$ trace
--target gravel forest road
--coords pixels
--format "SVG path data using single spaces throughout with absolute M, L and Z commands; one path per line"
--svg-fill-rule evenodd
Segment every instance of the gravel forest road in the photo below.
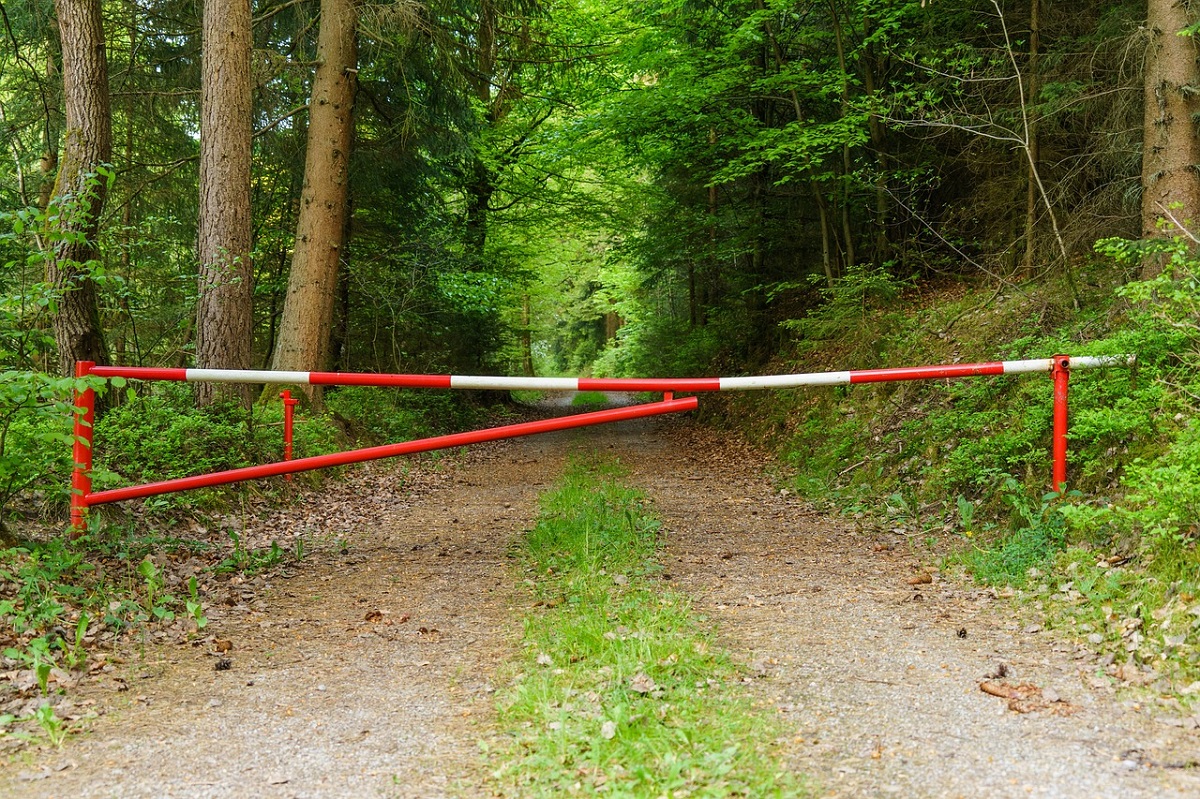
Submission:
M 0 797 L 389 797 L 492 796 L 478 742 L 496 735 L 493 701 L 505 661 L 519 644 L 521 615 L 531 604 L 507 551 L 535 517 L 537 495 L 559 477 L 570 451 L 595 451 L 621 460 L 664 520 L 666 578 L 715 626 L 719 639 L 754 677 L 747 684 L 763 714 L 778 717 L 787 731 L 776 747 L 783 763 L 810 778 L 815 794 L 828 797 L 1200 797 L 1200 733 L 1151 693 L 1120 692 L 1092 653 L 1041 629 L 995 592 L 941 577 L 903 535 L 865 531 L 820 514 L 776 487 L 763 473 L 764 455 L 684 420 L 658 419 L 486 445 L 461 460 L 414 468 L 407 492 L 396 493 L 394 467 L 354 472 L 355 490 L 371 513 L 352 529 L 327 529 L 305 561 L 254 582 L 253 601 L 211 613 L 216 636 L 230 645 L 228 653 L 150 644 L 128 654 L 119 675 L 81 687 L 80 702 L 104 710 L 90 730 L 62 746 L 21 753 L 0 767 Z M 228 659 L 229 669 L 216 670 L 217 654 Z

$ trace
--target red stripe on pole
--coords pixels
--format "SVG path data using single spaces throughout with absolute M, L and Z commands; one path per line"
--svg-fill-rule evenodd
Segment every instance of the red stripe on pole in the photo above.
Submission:
M 177 368 L 133 367 L 110 366 L 96 366 L 91 368 L 90 374 L 104 378 L 119 377 L 142 380 L 186 381 L 187 377 L 187 369 Z
M 179 491 L 222 485 L 236 482 L 362 462 L 372 460 L 516 437 L 692 410 L 697 407 L 698 401 L 695 397 L 600 411 L 430 438 L 238 469 L 98 492 L 85 496 L 87 506 L 103 504 Z
M 910 367 L 854 371 L 850 372 L 850 384 L 925 379 L 935 379 L 1004 374 L 1003 362 L 990 362 L 988 363 L 960 364 L 920 367 Z
M 697 392 L 720 391 L 720 378 L 667 378 L 663 379 L 641 378 L 579 378 L 578 387 L 580 391 L 624 391 L 633 392 L 640 391 L 661 392 L 666 391 Z
M 374 374 L 368 373 L 310 372 L 310 383 L 314 385 L 340 385 L 427 388 L 451 388 L 451 377 L 447 375 Z

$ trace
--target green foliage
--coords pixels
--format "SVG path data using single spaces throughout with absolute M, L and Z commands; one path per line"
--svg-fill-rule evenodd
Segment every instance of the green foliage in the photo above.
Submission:
M 389 443 L 431 436 L 459 430 L 473 423 L 478 417 L 477 411 L 464 403 L 461 394 L 443 391 L 396 390 L 384 388 L 342 387 L 328 393 L 326 401 L 328 409 L 348 422 L 352 433 L 374 443 Z
M 233 546 L 232 554 L 223 560 L 214 568 L 217 573 L 231 573 L 238 572 L 248 574 L 255 574 L 278 564 L 284 560 L 285 554 L 277 542 L 273 541 L 270 546 L 259 550 L 249 549 L 243 545 L 240 535 L 231 529 L 227 534 Z M 188 610 L 195 617 L 194 611 Z M 301 554 L 298 548 L 297 555 Z
M 780 327 L 794 332 L 802 339 L 814 344 L 849 335 L 862 326 L 870 311 L 887 306 L 899 297 L 905 288 L 912 286 L 912 280 L 898 280 L 885 269 L 867 265 L 850 265 L 843 276 L 836 280 L 832 286 L 823 286 L 818 290 L 823 302 L 803 318 L 783 321 Z M 796 284 L 781 284 L 773 290 L 777 292 L 796 288 Z M 815 285 L 822 281 L 822 277 L 813 274 L 809 282 Z
M 1024 492 L 1023 487 L 1011 478 L 1005 481 L 1002 496 L 1013 512 L 1012 531 L 999 539 L 991 549 L 977 548 L 964 554 L 963 559 L 978 580 L 987 584 L 1023 586 L 1037 567 L 1044 567 L 1052 557 L 1066 546 L 1066 518 L 1059 506 L 1064 500 L 1058 493 L 1046 493 L 1041 496 L 1040 503 L 1032 501 Z M 1080 492 L 1070 492 L 1078 496 Z
M 248 411 L 235 403 L 218 403 L 205 408 L 196 408 L 188 386 L 161 382 L 145 395 L 131 395 L 124 403 L 108 412 L 96 425 L 95 446 L 97 465 L 110 472 L 109 483 L 118 479 L 124 484 L 150 482 L 282 460 L 282 404 L 276 401 L 258 404 Z M 330 453 L 344 448 L 335 424 L 326 416 L 297 413 L 294 431 L 294 457 Z M 152 501 L 156 506 L 173 507 L 202 503 L 213 491 L 166 495 Z
M 220 403 L 204 409 L 195 408 L 189 387 L 163 383 L 151 393 L 115 408 L 96 424 L 96 459 L 128 482 L 146 482 L 241 467 L 252 464 L 252 443 L 248 436 L 249 415 L 236 403 Z
M 658 524 L 639 494 L 617 483 L 620 470 L 610 464 L 588 464 L 576 459 L 559 487 L 544 497 L 541 518 L 526 539 L 522 554 L 543 609 L 526 617 L 524 658 L 512 687 L 500 699 L 502 720 L 515 736 L 513 745 L 488 760 L 505 795 L 555 796 L 579 790 L 637 797 L 686 794 L 693 796 L 798 796 L 804 793 L 772 760 L 767 750 L 774 733 L 752 709 L 734 667 L 692 616 L 687 597 L 665 590 L 654 577 L 653 553 Z
M 74 393 L 89 388 L 102 392 L 106 389 L 105 381 L 93 378 L 60 378 L 37 372 L 0 371 L 0 527 L 11 502 L 19 495 L 36 491 L 52 501 L 65 502 L 69 497 L 72 464 Z

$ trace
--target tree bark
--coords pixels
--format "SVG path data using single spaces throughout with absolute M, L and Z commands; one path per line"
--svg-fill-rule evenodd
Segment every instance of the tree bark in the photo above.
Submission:
M 247 369 L 251 367 L 252 347 L 251 188 L 251 25 L 249 0 L 205 0 L 203 16 L 203 42 L 199 222 L 199 295 L 196 318 L 196 364 L 203 368 Z M 249 386 L 197 383 L 197 401 L 204 406 L 220 398 L 235 397 L 248 406 L 250 395 Z
M 52 201 L 59 213 L 54 254 L 49 266 L 49 278 L 60 296 L 53 324 L 61 374 L 73 375 L 75 362 L 82 360 L 108 365 L 109 358 L 100 320 L 97 292 L 86 265 L 99 257 L 96 239 L 108 181 L 96 177 L 97 168 L 111 159 L 112 138 L 105 42 L 99 0 L 55 0 L 62 44 L 66 137 Z
M 338 285 L 338 276 L 345 244 L 348 197 L 348 165 L 352 144 L 355 73 L 357 62 L 356 35 L 357 16 L 353 0 L 321 0 L 316 70 L 310 103 L 305 172 L 292 264 L 273 362 L 274 369 L 308 371 L 329 368 L 333 321 Z
M 1142 217 L 1143 237 L 1150 238 L 1162 236 L 1158 221 L 1170 215 L 1183 224 L 1200 225 L 1200 142 L 1196 134 L 1195 120 L 1200 112 L 1200 97 L 1195 89 L 1200 83 L 1200 68 L 1197 64 L 1197 49 L 1194 37 L 1178 35 L 1194 20 L 1183 0 L 1149 0 L 1147 28 L 1151 39 L 1146 53 L 1142 179 Z M 1162 271 L 1162 261 L 1150 257 L 1143 265 L 1143 279 L 1150 279 Z

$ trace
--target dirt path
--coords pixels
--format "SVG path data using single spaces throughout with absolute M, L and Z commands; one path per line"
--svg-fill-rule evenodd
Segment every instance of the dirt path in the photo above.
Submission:
M 229 669 L 217 671 L 213 654 L 177 647 L 152 648 L 127 676 L 128 690 L 92 697 L 116 705 L 89 734 L 68 743 L 61 752 L 44 752 L 0 777 L 0 797 L 434 797 L 469 792 L 478 763 L 479 720 L 492 715 L 491 677 L 520 632 L 507 553 L 511 541 L 531 525 L 539 492 L 561 472 L 564 442 L 550 438 L 487 447 L 464 463 L 426 476 L 417 502 L 399 502 L 392 513 L 344 532 L 345 547 L 333 542 L 302 562 L 292 577 L 257 586 L 250 611 L 212 620 L 219 638 L 230 641 Z M 376 491 L 394 491 L 386 470 L 376 475 Z
M 787 764 L 812 776 L 828 796 L 989 797 L 1159 797 L 1200 795 L 1198 734 L 1159 722 L 1153 701 L 1138 706 L 1088 682 L 1097 669 L 1090 657 L 1029 627 L 989 593 L 941 582 L 910 587 L 918 561 L 903 542 L 857 534 L 776 490 L 761 474 L 761 456 L 685 424 L 657 420 L 494 445 L 440 475 L 419 498 L 345 533 L 349 546 L 323 548 L 287 577 L 262 586 L 251 610 L 213 622 L 232 645 L 230 670 L 215 671 L 215 656 L 178 647 L 149 649 L 129 674 L 129 690 L 100 697 L 116 708 L 61 751 L 36 751 L 0 775 L 0 797 L 427 797 L 482 794 L 477 741 L 491 732 L 492 678 L 518 638 L 521 600 L 506 555 L 510 542 L 533 521 L 536 495 L 559 475 L 568 449 L 592 447 L 622 458 L 665 519 L 668 574 L 715 624 L 722 639 L 750 671 L 764 713 L 780 716 L 789 734 L 779 744 Z M 1043 688 L 1041 710 L 1019 714 L 978 686 L 1002 662 L 1012 682 Z

